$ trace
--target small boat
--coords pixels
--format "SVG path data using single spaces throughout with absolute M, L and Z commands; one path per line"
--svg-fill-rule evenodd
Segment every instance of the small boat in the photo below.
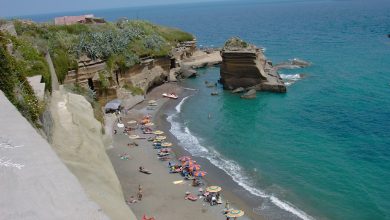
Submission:
M 165 97 L 173 99 L 177 99 L 179 97 L 173 93 L 170 94 L 164 93 L 163 92 L 162 96 Z
M 213 96 L 216 96 L 220 94 L 217 92 L 211 92 L 212 97 Z

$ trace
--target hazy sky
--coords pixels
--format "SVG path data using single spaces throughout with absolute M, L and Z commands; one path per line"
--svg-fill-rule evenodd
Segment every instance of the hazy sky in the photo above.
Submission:
M 0 17 L 16 16 L 23 15 L 31 15 L 47 13 L 58 12 L 65 12 L 82 10 L 89 9 L 118 8 L 123 7 L 133 6 L 156 5 L 178 3 L 204 2 L 211 1 L 221 1 L 219 0 L 0 0 Z

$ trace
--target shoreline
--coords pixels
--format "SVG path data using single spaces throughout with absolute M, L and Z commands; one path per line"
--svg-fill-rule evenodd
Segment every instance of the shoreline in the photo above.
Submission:
M 109 156 L 119 179 L 124 193 L 124 199 L 129 200 L 130 196 L 136 197 L 138 190 L 138 184 L 142 185 L 143 191 L 143 196 L 142 201 L 128 205 L 140 220 L 145 213 L 147 217 L 153 216 L 157 219 L 169 219 L 173 220 L 190 219 L 226 219 L 226 216 L 221 213 L 226 204 L 211 206 L 200 198 L 196 203 L 183 199 L 187 191 L 197 195 L 199 187 L 195 187 L 191 186 L 191 182 L 184 180 L 181 184 L 175 185 L 173 182 L 183 180 L 182 176 L 178 174 L 170 174 L 168 168 L 168 161 L 161 161 L 157 159 L 157 152 L 146 139 L 139 139 L 135 140 L 139 146 L 128 148 L 129 139 L 127 135 L 122 134 L 122 130 L 115 128 L 119 132 L 113 135 L 113 147 L 106 150 Z M 160 121 L 167 115 L 167 107 L 176 106 L 177 101 L 168 100 L 161 97 L 161 90 L 170 91 L 174 90 L 179 95 L 184 88 L 175 83 L 167 83 L 153 89 L 146 97 L 145 101 L 133 107 L 126 116 L 121 116 L 125 125 L 128 120 L 137 119 L 148 113 L 152 114 L 152 120 L 155 124 L 154 129 L 158 129 L 164 131 L 168 141 L 174 143 L 173 151 L 174 155 L 170 161 L 175 161 L 178 155 L 182 155 L 184 151 L 177 145 L 176 138 L 169 132 L 169 128 Z M 228 198 L 231 206 L 246 211 L 244 206 L 228 195 L 228 189 L 222 189 L 222 199 Z M 151 99 L 157 100 L 158 106 L 155 111 L 150 111 L 146 110 L 147 101 Z M 214 174 L 208 170 L 206 159 L 196 158 L 199 163 L 210 176 Z M 138 172 L 138 166 L 143 166 L 152 172 L 151 176 Z M 123 160 L 118 156 L 124 153 L 128 153 L 130 160 Z M 142 137 L 148 137 L 151 135 L 143 135 L 138 129 L 130 134 L 137 134 Z M 211 181 L 211 183 L 208 178 L 202 181 L 206 184 L 202 188 L 206 187 L 208 183 L 216 184 L 217 182 Z M 243 220 L 249 219 L 249 213 L 239 219 Z
M 224 201 L 228 200 L 232 206 L 241 209 L 245 211 L 245 216 L 253 219 L 264 220 L 265 218 L 253 212 L 253 207 L 237 195 L 235 194 L 238 192 L 245 194 L 245 197 L 253 197 L 253 195 L 248 192 L 240 186 L 233 180 L 231 176 L 205 158 L 197 156 L 194 156 L 189 152 L 182 146 L 180 146 L 179 141 L 170 131 L 171 125 L 167 118 L 169 116 L 169 112 L 172 112 L 184 98 L 189 97 L 195 95 L 194 92 L 184 91 L 180 96 L 180 98 L 173 102 L 165 102 L 158 111 L 155 116 L 155 122 L 157 126 L 160 130 L 166 131 L 166 135 L 171 142 L 174 143 L 174 152 L 177 157 L 189 155 L 197 161 L 209 173 L 203 179 L 205 183 L 209 183 L 212 185 L 218 185 L 222 187 L 222 192 Z
M 203 178 L 207 183 L 212 183 L 212 185 L 218 185 L 225 189 L 223 192 L 224 198 L 229 200 L 229 202 L 240 209 L 245 210 L 245 216 L 255 219 L 263 220 L 264 219 L 312 219 L 312 217 L 293 205 L 289 203 L 271 195 L 264 194 L 264 196 L 257 195 L 254 193 L 263 193 L 256 188 L 254 189 L 249 189 L 246 187 L 253 188 L 245 183 L 242 185 L 226 171 L 213 163 L 209 159 L 199 156 L 195 156 L 186 150 L 184 146 L 180 146 L 180 142 L 170 130 L 172 125 L 167 119 L 171 115 L 176 111 L 176 107 L 181 103 L 183 99 L 196 95 L 196 88 L 195 91 L 184 91 L 178 100 L 167 102 L 156 112 L 155 121 L 160 130 L 167 132 L 165 134 L 174 145 L 174 151 L 177 157 L 189 155 L 201 164 L 201 165 L 210 174 Z M 267 211 L 263 210 L 264 207 L 268 207 Z M 184 89 L 183 85 L 179 84 Z

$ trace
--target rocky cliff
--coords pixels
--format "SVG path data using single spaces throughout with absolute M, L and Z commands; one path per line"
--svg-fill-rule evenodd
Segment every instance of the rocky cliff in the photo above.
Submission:
M 262 51 L 255 46 L 247 43 L 238 38 L 231 38 L 226 42 L 224 47 L 221 52 L 222 60 L 220 71 L 220 81 L 226 89 L 232 90 L 241 87 L 248 89 L 252 88 L 261 91 L 265 91 L 278 92 L 282 93 L 286 92 L 286 87 L 279 75 L 273 68 L 271 62 L 267 61 Z
M 104 137 L 102 134 L 102 126 L 94 117 L 92 108 L 89 102 L 82 96 L 66 92 L 61 87 L 60 91 L 53 91 L 50 107 L 50 111 L 53 120 L 52 145 L 57 154 L 69 169 L 78 179 L 90 198 L 97 203 L 108 216 L 112 219 L 136 219 L 134 215 L 124 201 L 123 194 L 120 184 L 110 160 L 105 152 Z

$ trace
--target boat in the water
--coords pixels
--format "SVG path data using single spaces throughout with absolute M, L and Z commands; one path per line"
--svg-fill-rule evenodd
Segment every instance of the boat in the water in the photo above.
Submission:
M 173 99 L 177 99 L 178 97 L 176 94 L 172 93 L 171 94 L 163 93 L 162 96 L 165 97 Z
M 217 92 L 211 92 L 212 97 L 213 96 L 216 96 L 220 94 Z

